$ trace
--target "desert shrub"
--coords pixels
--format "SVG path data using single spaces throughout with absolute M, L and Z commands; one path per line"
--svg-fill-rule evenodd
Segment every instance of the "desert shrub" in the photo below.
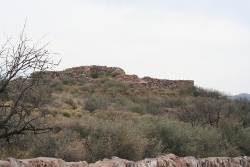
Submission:
M 132 99 L 119 96 L 121 97 L 116 97 L 114 100 L 118 109 L 122 109 L 142 114 L 150 114 L 154 115 L 163 114 L 164 112 L 164 105 L 163 100 L 155 96 L 152 96 L 150 95 L 146 97 L 140 97 L 136 95 L 134 95 Z
M 126 83 L 115 81 L 110 80 L 106 82 L 105 83 L 103 86 L 105 88 L 113 88 L 111 89 L 115 88 L 119 89 L 126 90 L 129 88 L 129 85 Z
M 140 126 L 142 127 L 142 131 L 146 131 L 148 135 L 147 137 L 151 140 L 158 141 L 153 143 L 153 148 L 159 147 L 158 151 L 152 151 L 158 153 L 173 153 L 179 156 L 190 156 L 203 157 L 216 156 L 239 155 L 238 151 L 235 147 L 225 140 L 220 132 L 217 128 L 209 127 L 210 126 L 203 127 L 199 126 L 193 127 L 189 124 L 181 123 L 177 121 L 173 121 L 166 119 L 159 118 L 157 119 L 148 119 L 144 120 Z M 150 153 L 154 156 L 155 154 Z
M 162 103 L 162 99 L 159 98 L 155 96 L 148 96 L 144 98 L 142 98 L 141 103 L 144 104 L 145 108 L 145 112 L 148 114 L 156 115 L 163 114 L 164 112 L 163 107 L 164 109 L 164 104 Z
M 181 94 L 185 95 L 198 96 L 199 94 L 199 93 L 196 86 L 183 86 L 179 87 L 178 93 L 179 92 Z
M 63 77 L 62 79 L 62 83 L 66 85 L 72 85 L 76 83 L 74 78 L 68 77 Z
M 66 98 L 64 101 L 65 103 L 71 106 L 73 110 L 77 109 L 77 105 L 75 103 L 72 98 Z
M 181 98 L 175 97 L 171 97 L 164 99 L 163 104 L 164 102 L 164 106 L 167 107 L 173 108 L 181 106 L 185 103 L 184 102 Z
M 164 153 L 170 153 L 174 147 L 178 146 L 174 143 L 173 143 L 175 139 L 174 133 L 174 129 L 170 122 L 166 121 L 166 122 L 154 120 L 149 120 L 145 119 L 142 125 L 143 128 L 141 129 L 148 131 L 149 138 L 157 138 L 154 140 L 160 141 L 162 144 L 162 150 L 159 152 Z
M 128 89 L 129 91 L 129 84 L 121 82 L 113 81 L 106 81 L 102 86 L 103 89 L 107 90 L 109 94 L 113 97 L 116 97 L 116 95 L 121 94 L 121 95 L 125 95 L 129 94 Z
M 65 117 L 70 117 L 70 113 L 68 112 L 64 112 L 61 114 Z
M 91 112 L 92 112 L 98 109 L 99 110 L 103 110 L 107 109 L 109 102 L 109 98 L 107 96 L 100 94 L 95 94 L 91 95 L 88 99 L 85 100 L 85 109 Z
M 156 157 L 159 155 L 166 153 L 167 152 L 163 152 L 164 148 L 164 146 L 156 131 L 156 124 L 158 124 L 158 119 L 152 116 L 150 117 L 145 117 L 137 118 L 137 120 L 135 120 L 137 129 L 147 136 L 144 136 L 148 139 L 148 143 L 144 153 L 144 158 L 155 157 Z
M 249 127 L 250 123 L 250 101 L 248 99 L 244 98 L 239 98 L 234 101 L 234 106 L 235 104 L 236 109 L 233 115 L 239 122 L 243 122 L 243 126 L 245 127 Z
M 128 102 L 129 104 L 130 100 L 127 98 L 123 96 L 116 96 L 113 100 L 113 101 L 116 105 L 117 109 L 120 109 L 121 110 L 125 108 Z
M 111 120 L 119 120 L 117 119 L 126 120 L 137 120 L 141 115 L 137 113 L 122 111 L 124 112 L 118 111 L 107 110 L 105 111 L 100 111 L 94 112 L 94 116 L 99 118 Z
M 84 141 L 80 139 L 80 134 L 69 129 L 65 129 L 55 134 L 52 133 L 43 135 L 39 139 L 43 141 L 42 143 L 38 141 L 37 142 L 32 151 L 33 156 L 42 156 L 49 157 L 60 158 L 66 161 L 80 161 L 85 159 L 86 155 L 85 149 L 84 146 Z
M 56 78 L 52 79 L 52 77 L 49 81 L 48 79 L 49 85 L 54 89 L 52 90 L 59 91 L 63 91 L 63 87 L 62 80 Z
M 202 125 L 206 124 L 211 125 L 217 127 L 220 121 L 226 113 L 225 110 L 224 105 L 227 103 L 222 99 L 216 99 L 208 97 L 196 97 L 185 101 L 185 104 L 183 104 L 176 114 L 179 120 L 182 121 L 191 123 L 193 126 L 198 125 Z
M 111 73 L 112 78 L 113 77 L 116 77 L 117 75 L 121 75 L 117 72 L 115 71 Z
M 89 156 L 90 161 L 94 161 L 107 157 L 116 156 L 132 160 L 137 160 L 143 158 L 145 148 L 146 148 L 147 144 L 147 140 L 143 135 L 143 134 L 131 126 L 131 122 L 127 122 L 119 123 L 118 122 L 112 123 L 109 120 L 108 122 L 102 123 L 96 130 L 92 130 L 88 137 L 86 139 L 87 152 Z
M 144 106 L 140 104 L 132 102 L 129 101 L 126 105 L 126 109 L 129 111 L 134 112 L 140 114 L 145 114 L 146 112 Z
M 225 121 L 221 121 L 219 125 L 219 128 L 224 139 L 228 141 L 230 144 L 235 146 L 240 153 L 237 155 L 244 155 L 249 156 L 250 154 L 250 131 L 244 128 L 243 127 L 242 123 L 238 123 L 238 122 L 223 120 Z
M 231 121 L 236 122 L 241 124 L 241 122 L 244 128 L 245 128 L 249 127 L 250 123 L 250 101 L 246 99 L 238 99 L 234 100 L 224 99 L 218 99 L 220 100 L 216 100 L 216 101 L 221 103 L 223 110 L 223 112 L 221 112 L 221 117 L 227 121 Z
M 12 142 L 7 142 L 4 140 L 0 140 L 0 150 L 1 154 L 0 155 L 0 159 L 5 159 L 10 157 L 21 158 L 30 158 L 31 154 L 30 143 L 32 142 L 29 137 L 25 136 L 18 137 L 14 138 L 10 141 Z
M 201 97 L 207 97 L 219 99 L 220 98 L 226 99 L 227 97 L 226 95 L 221 92 L 218 91 L 213 89 L 208 89 L 200 87 L 194 86 L 184 86 L 179 88 L 179 92 L 180 94 L 189 95 L 196 97 L 198 96 Z
M 78 85 L 82 85 L 86 83 L 86 80 L 83 78 L 79 78 L 77 79 Z
M 178 130 L 178 133 L 175 134 L 176 138 L 178 138 L 181 143 L 179 148 L 178 149 L 174 148 L 173 152 L 178 152 L 181 156 L 185 156 L 192 155 L 198 157 L 212 157 L 233 156 L 237 156 L 239 152 L 236 148 L 225 140 L 224 139 L 222 135 L 217 128 L 216 128 L 209 126 L 202 127 L 200 126 L 193 127 L 189 126 L 185 126 L 185 131 L 183 132 L 184 127 L 180 128 L 183 130 Z
M 213 89 L 207 89 L 200 87 L 196 87 L 197 92 L 197 96 L 204 97 L 208 97 L 218 99 L 223 98 L 224 100 L 227 96 L 223 94 L 223 93 Z
M 92 72 L 90 75 L 92 78 L 97 79 L 100 75 L 100 73 L 96 73 Z
M 81 92 L 82 91 L 89 91 L 90 89 L 89 85 L 84 85 L 79 88 Z
M 109 72 L 103 72 L 105 71 L 101 72 L 93 71 L 95 72 L 91 72 L 90 75 L 91 77 L 95 79 L 100 78 L 105 79 L 103 78 L 110 77 L 111 77 L 111 73 Z
M 104 119 L 95 117 L 85 116 L 80 119 L 75 120 L 66 128 L 70 128 L 73 131 L 77 132 L 77 134 L 80 134 L 82 140 L 84 140 L 84 145 L 86 153 L 85 159 L 89 162 L 94 162 L 101 159 L 105 158 L 109 158 L 115 156 L 132 160 L 138 160 L 143 158 L 148 144 L 148 140 L 145 135 L 145 134 L 140 131 L 135 125 L 133 121 L 129 120 L 115 119 Z
M 212 157 L 210 156 L 228 156 L 249 155 L 249 132 L 240 126 L 230 125 L 228 130 L 228 124 L 220 124 L 219 128 L 208 126 L 192 126 L 186 123 L 170 120 L 162 116 L 141 115 L 129 112 L 109 111 L 100 111 L 93 114 L 93 116 L 88 115 L 84 115 L 80 118 L 74 117 L 67 118 L 63 121 L 58 121 L 60 129 L 57 133 L 51 134 L 42 139 L 43 144 L 34 151 L 34 156 L 43 156 L 58 157 L 69 160 L 78 160 L 81 158 L 90 162 L 94 162 L 101 159 L 116 156 L 127 159 L 136 161 L 148 157 L 155 157 L 162 154 L 173 153 L 179 156 Z M 82 151 L 79 156 L 77 151 Z M 231 137 L 236 133 L 236 137 Z
M 153 138 L 148 138 L 148 144 L 145 151 L 144 156 L 144 158 L 154 158 L 158 156 L 163 154 L 162 149 L 163 151 L 163 145 L 161 140 L 157 140 L 159 139 L 156 137 L 151 137 Z

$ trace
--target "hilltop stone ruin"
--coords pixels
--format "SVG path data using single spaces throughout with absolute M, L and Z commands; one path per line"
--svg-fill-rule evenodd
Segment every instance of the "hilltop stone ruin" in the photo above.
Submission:
M 87 82 L 92 83 L 92 82 L 96 82 L 98 79 L 103 78 L 116 81 L 128 83 L 132 83 L 144 86 L 148 88 L 164 88 L 175 89 L 180 87 L 181 86 L 194 86 L 194 81 L 192 80 L 176 80 L 160 79 L 148 77 L 139 78 L 137 75 L 130 75 L 126 74 L 124 70 L 118 67 L 97 66 L 93 65 L 91 66 L 83 66 L 66 69 L 62 71 L 44 71 L 36 72 L 31 75 L 31 77 L 46 77 L 57 78 L 61 79 L 62 78 L 69 78 L 78 80 L 79 79 L 84 79 L 86 83 Z

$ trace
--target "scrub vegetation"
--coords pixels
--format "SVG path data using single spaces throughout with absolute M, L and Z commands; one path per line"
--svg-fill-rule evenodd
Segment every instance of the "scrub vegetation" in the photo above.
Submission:
M 197 157 L 250 155 L 250 102 L 244 99 L 240 99 L 233 101 L 227 98 L 227 96 L 215 90 L 209 90 L 195 86 L 183 87 L 176 90 L 149 88 L 130 83 L 124 83 L 102 79 L 101 77 L 96 83 L 86 83 L 82 81 L 73 80 L 65 82 L 64 79 L 60 79 L 44 78 L 42 83 L 46 83 L 51 92 L 50 103 L 46 104 L 46 110 L 43 110 L 43 118 L 52 130 L 47 133 L 36 135 L 31 132 L 24 135 L 16 135 L 9 139 L 9 141 L 1 140 L 1 158 L 5 158 L 10 156 L 20 158 L 27 158 L 41 156 L 54 157 L 61 158 L 67 161 L 74 161 L 85 160 L 92 162 L 105 158 L 116 156 L 132 160 L 137 160 L 148 157 L 155 157 L 162 154 L 173 153 L 179 156 L 193 156 Z

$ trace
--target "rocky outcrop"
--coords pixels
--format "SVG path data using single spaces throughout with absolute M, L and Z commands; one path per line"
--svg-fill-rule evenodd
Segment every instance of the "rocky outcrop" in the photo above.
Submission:
M 96 161 L 98 162 L 88 164 L 86 161 L 74 162 L 66 162 L 60 159 L 52 158 L 48 158 L 42 157 L 31 159 L 25 159 L 21 160 L 19 159 L 9 158 L 4 161 L 0 161 L 0 167 L 250 167 L 250 157 L 242 156 L 244 157 L 220 157 L 200 158 L 196 159 L 196 158 L 191 156 L 189 157 L 179 157 L 173 154 L 169 154 L 156 158 L 150 158 L 135 162 L 123 159 L 116 157 L 111 158 L 113 159 L 104 159 L 101 161 Z
M 103 78 L 127 83 L 132 83 L 147 87 L 148 88 L 164 88 L 175 89 L 185 85 L 186 86 L 193 86 L 195 81 L 191 80 L 172 80 L 162 79 L 152 78 L 148 77 L 140 78 L 136 75 L 127 75 L 124 71 L 123 69 L 117 67 L 97 66 L 91 65 L 93 66 L 83 66 L 71 68 L 61 71 L 46 71 L 36 72 L 31 75 L 31 77 L 35 78 L 36 77 L 40 77 L 63 78 L 69 78 L 78 80 L 79 79 L 84 79 L 86 83 L 87 82 L 91 83 L 92 82 L 96 82 L 99 78 Z

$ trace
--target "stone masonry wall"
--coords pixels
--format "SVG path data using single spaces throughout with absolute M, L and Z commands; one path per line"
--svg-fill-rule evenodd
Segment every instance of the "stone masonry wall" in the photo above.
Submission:
M 123 69 L 117 67 L 97 66 L 93 65 L 91 66 L 83 66 L 66 69 L 62 71 L 48 71 L 36 72 L 31 75 L 31 77 L 46 77 L 59 78 L 63 78 L 68 77 L 74 79 L 83 79 L 87 82 L 94 82 L 99 78 L 104 78 L 121 82 L 138 84 L 144 86 L 148 88 L 154 87 L 155 88 L 164 88 L 175 89 L 181 86 L 193 86 L 195 81 L 191 80 L 174 80 L 160 79 L 148 77 L 139 78 L 137 75 L 127 75 Z
M 123 159 L 116 157 L 111 158 L 113 159 L 103 159 L 102 161 L 98 161 L 94 163 L 87 163 L 86 161 L 74 162 L 66 162 L 61 159 L 41 157 L 30 159 L 21 159 L 9 158 L 6 160 L 0 160 L 0 167 L 250 167 L 250 157 L 242 156 L 244 157 L 222 157 L 196 158 L 191 156 L 187 157 L 179 157 L 173 154 L 169 154 L 155 158 L 149 158 L 139 161 L 135 162 Z

